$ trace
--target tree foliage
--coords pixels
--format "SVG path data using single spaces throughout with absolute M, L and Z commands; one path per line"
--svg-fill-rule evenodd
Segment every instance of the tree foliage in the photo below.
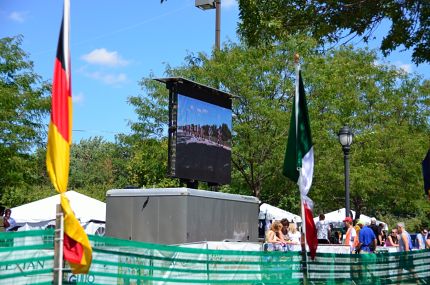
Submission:
M 190 54 L 186 59 L 186 63 L 178 68 L 167 67 L 166 72 L 167 76 L 181 76 L 211 86 L 222 86 L 222 90 L 239 96 L 233 102 L 233 128 L 234 132 L 232 161 L 233 167 L 233 183 L 231 187 L 225 187 L 225 191 L 241 192 L 262 198 L 264 189 L 268 189 L 269 182 L 279 177 L 280 170 L 276 162 L 282 156 L 286 132 L 284 126 L 288 116 L 285 110 L 286 102 L 291 100 L 291 76 L 293 65 L 290 59 L 288 68 L 284 67 L 292 45 L 297 46 L 292 42 L 284 46 L 286 50 L 247 48 L 239 45 L 229 44 L 220 52 L 211 58 L 202 53 Z M 151 77 L 141 81 L 146 94 L 131 98 L 130 102 L 135 105 L 139 120 L 133 127 L 144 136 L 152 130 L 154 135 L 165 135 L 164 131 L 167 126 L 167 92 L 162 84 L 155 82 Z M 280 186 L 273 190 L 285 189 L 285 180 Z M 266 191 L 268 196 L 272 195 Z
M 74 189 L 83 187 L 87 185 L 102 184 L 113 185 L 115 180 L 117 180 L 121 175 L 116 168 L 115 159 L 116 159 L 115 152 L 116 147 L 114 143 L 104 141 L 100 136 L 88 139 L 83 139 L 77 144 L 73 144 L 71 150 L 70 175 L 69 184 L 69 188 Z
M 40 144 L 44 137 L 46 132 L 46 127 L 43 123 L 43 118 L 46 116 L 49 109 L 49 99 L 48 95 L 49 87 L 47 83 L 42 81 L 41 77 L 33 71 L 33 63 L 28 59 L 28 55 L 21 49 L 22 37 L 0 38 L 0 156 L 0 196 L 4 192 L 6 187 L 23 186 L 33 183 L 37 178 L 32 170 L 34 166 L 34 161 L 30 155 L 31 151 Z
M 420 162 L 428 147 L 430 106 L 429 83 L 418 77 L 386 64 L 376 64 L 379 60 L 374 52 L 346 47 L 335 49 L 326 54 L 317 53 L 314 42 L 304 37 L 295 37 L 271 47 L 255 48 L 229 43 L 210 57 L 203 53 L 189 55 L 182 66 L 175 68 L 168 66 L 165 71 L 167 76 L 181 76 L 211 86 L 218 86 L 222 89 L 237 96 L 233 103 L 233 123 L 232 184 L 221 189 L 226 192 L 254 195 L 267 202 L 298 212 L 298 193 L 295 185 L 286 180 L 281 174 L 294 88 L 294 68 L 292 60 L 294 52 L 298 50 L 304 59 L 302 68 L 309 105 L 316 161 L 313 186 L 309 195 L 315 200 L 316 212 L 334 210 L 344 206 L 343 155 L 337 139 L 337 132 L 346 123 L 356 133 L 351 155 L 351 207 L 359 212 L 388 218 L 397 217 L 423 219 L 429 212 L 428 207 L 421 208 L 422 190 Z M 142 80 L 143 94 L 130 99 L 139 115 L 135 127 L 144 136 L 164 137 L 167 126 L 167 92 L 164 86 L 149 78 Z
M 395 0 L 380 1 L 366 0 L 329 0 L 293 1 L 287 0 L 273 1 L 239 0 L 240 17 L 241 21 L 238 30 L 245 40 L 252 45 L 258 45 L 262 43 L 270 43 L 284 39 L 289 36 L 305 32 L 315 38 L 322 44 L 329 42 L 346 42 L 356 36 L 360 37 L 366 42 L 373 39 L 374 33 L 384 20 L 388 20 L 391 24 L 389 30 L 382 40 L 381 47 L 382 52 L 386 55 L 397 48 L 402 47 L 413 50 L 412 60 L 416 63 L 430 62 L 430 1 L 407 0 L 403 1 Z
M 430 127 L 430 82 L 380 61 L 374 52 L 348 46 L 335 49 L 323 54 L 317 51 L 317 42 L 304 36 L 287 37 L 273 46 L 251 47 L 240 44 L 228 43 L 210 56 L 203 53 L 189 54 L 180 67 L 166 67 L 166 76 L 184 77 L 209 86 L 217 87 L 236 96 L 233 102 L 232 184 L 221 187 L 224 192 L 253 195 L 268 203 L 280 206 L 295 213 L 299 213 L 298 188 L 281 174 L 294 92 L 294 74 L 293 53 L 298 52 L 303 57 L 302 70 L 308 101 L 315 153 L 315 167 L 313 185 L 309 194 L 315 202 L 315 212 L 325 212 L 344 207 L 344 177 L 343 154 L 337 139 L 337 132 L 344 125 L 350 126 L 355 135 L 351 151 L 351 207 L 358 212 L 379 217 L 393 223 L 401 218 L 407 221 L 410 228 L 426 225 L 430 217 L 430 204 L 423 199 L 421 168 L 420 163 L 429 147 Z M 175 187 L 179 185 L 178 179 L 166 178 L 167 156 L 168 92 L 164 85 L 153 80 L 151 75 L 141 81 L 142 93 L 129 98 L 138 116 L 138 121 L 131 123 L 133 134 L 118 136 L 115 142 L 107 142 L 98 137 L 80 141 L 72 146 L 69 188 L 101 200 L 105 200 L 106 190 L 128 186 L 149 187 Z M 20 38 L 0 40 L 0 76 L 0 103 L 6 114 L 1 113 L 0 154 L 0 187 L 4 193 L 0 201 L 10 207 L 55 194 L 45 171 L 45 148 L 38 144 L 43 137 L 44 127 L 40 122 L 50 103 L 45 97 L 46 86 L 33 72 L 24 52 L 19 48 Z
M 333 197 L 339 206 L 344 204 L 343 165 L 341 146 L 335 142 L 337 130 L 344 124 L 350 125 L 355 133 L 354 143 L 351 148 L 351 207 L 360 213 L 378 216 L 405 217 L 419 215 L 422 209 L 429 214 L 429 206 L 423 208 L 419 201 L 423 199 L 421 167 L 421 162 L 429 146 L 430 124 L 430 95 L 429 82 L 388 65 L 376 64 L 377 58 L 374 53 L 347 47 L 332 51 L 322 57 L 315 57 L 306 63 L 305 84 L 308 88 L 316 155 L 316 160 L 314 184 L 316 205 L 323 212 L 337 208 L 332 206 Z

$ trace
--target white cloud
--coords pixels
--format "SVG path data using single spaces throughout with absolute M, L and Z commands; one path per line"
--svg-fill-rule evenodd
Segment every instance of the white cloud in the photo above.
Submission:
M 203 113 L 204 114 L 208 113 L 208 110 L 203 108 L 204 109 L 198 108 L 197 109 L 198 114 L 199 113 Z
M 78 94 L 72 94 L 72 102 L 75 103 L 79 104 L 83 103 L 84 99 L 84 94 L 81 92 L 76 93 Z
M 402 70 L 407 73 L 411 73 L 413 70 L 413 66 L 410 64 L 406 64 L 401 61 L 396 61 L 392 63 L 398 68 Z
M 393 65 L 398 68 L 407 73 L 409 73 L 413 72 L 413 65 L 411 64 L 403 63 L 402 61 L 388 62 L 382 62 L 375 60 L 374 63 L 377 66 L 385 64 Z
M 235 0 L 222 0 L 221 5 L 222 8 L 230 8 L 232 7 L 237 6 L 237 1 Z
M 10 13 L 8 18 L 16 22 L 20 22 L 21 23 L 25 21 L 25 17 L 27 14 L 27 12 L 20 12 L 14 11 Z
M 129 62 L 121 58 L 121 56 L 115 51 L 109 51 L 104 48 L 100 48 L 102 49 L 96 49 L 87 54 L 83 55 L 81 58 L 85 61 L 91 64 L 94 64 L 106 66 L 124 66 L 128 64 Z
M 403 70 L 407 73 L 411 73 L 412 71 L 412 65 L 410 64 L 401 64 L 397 66 L 399 67 L 399 68 Z
M 91 73 L 86 73 L 86 76 L 100 81 L 106 84 L 111 85 L 121 85 L 119 84 L 124 83 L 128 80 L 126 74 L 122 73 L 117 74 L 98 72 L 93 72 Z

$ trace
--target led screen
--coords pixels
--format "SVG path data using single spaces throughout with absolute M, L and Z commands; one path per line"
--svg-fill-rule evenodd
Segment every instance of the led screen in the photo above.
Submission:
M 183 95 L 177 93 L 177 119 L 176 142 L 175 177 L 177 177 L 220 184 L 226 184 L 230 183 L 231 161 L 231 136 L 232 124 L 231 120 L 232 116 L 231 110 L 223 107 Z

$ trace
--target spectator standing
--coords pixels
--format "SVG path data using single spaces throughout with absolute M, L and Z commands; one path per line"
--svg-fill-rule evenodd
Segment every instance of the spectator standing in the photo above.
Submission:
M 407 253 L 412 250 L 412 240 L 410 235 L 406 230 L 405 225 L 402 221 L 397 224 L 397 228 L 399 236 L 399 251 L 401 252 L 405 252 L 405 254 L 401 255 L 400 258 L 400 264 L 399 269 L 404 269 L 410 272 L 412 272 L 415 278 L 416 278 L 414 271 L 413 273 L 414 266 L 413 260 L 413 256 Z M 398 281 L 402 279 L 402 275 L 398 273 Z
M 336 231 L 335 234 L 336 240 L 337 242 L 335 243 L 339 244 L 342 244 L 343 239 L 343 235 L 342 231 Z
M 8 222 L 4 219 L 4 207 L 2 206 L 0 206 L 0 232 L 4 232 L 5 230 L 5 228 L 9 227 L 9 226 Z
M 325 215 L 321 213 L 319 216 L 319 219 L 316 224 L 317 235 L 318 243 L 321 244 L 329 244 L 329 238 L 331 235 L 331 233 L 329 225 L 325 219 Z
M 374 233 L 375 236 L 377 240 L 377 245 L 381 246 L 381 234 L 380 229 L 377 225 L 376 222 L 376 218 L 372 217 L 371 219 L 371 223 L 369 227 L 371 228 Z
M 288 231 L 289 227 L 289 223 L 288 219 L 283 219 L 280 221 L 282 225 L 282 231 L 283 237 L 285 241 L 289 240 Z
M 344 244 L 350 246 L 350 253 L 354 253 L 353 252 L 358 244 L 358 240 L 356 232 L 352 224 L 353 224 L 352 218 L 350 217 L 346 217 L 343 221 L 345 224 L 347 230 L 346 231 Z
M 356 231 L 357 236 L 359 236 L 359 231 L 360 233 L 361 228 L 358 224 L 358 221 L 360 220 L 356 219 L 354 221 L 354 228 Z
M 297 227 L 295 223 L 290 223 L 289 226 L 289 237 L 292 243 L 295 244 L 299 245 L 300 243 L 301 238 L 301 234 L 297 229 Z
M 385 246 L 391 246 L 398 247 L 399 245 L 398 240 L 398 236 L 397 229 L 395 228 L 393 228 L 388 236 L 386 240 Z
M 5 224 L 5 229 L 6 231 L 10 231 L 14 229 L 16 225 L 16 224 L 15 220 L 11 217 L 11 209 L 6 209 L 4 217 L 4 220 L 7 221 L 8 225 L 7 228 Z
M 430 249 L 430 234 L 429 232 L 426 240 L 426 248 L 429 249 Z
M 428 233 L 428 230 L 426 229 L 422 229 L 420 233 L 417 234 L 416 239 L 416 245 L 418 249 L 425 249 L 426 247 L 426 241 Z
M 357 223 L 361 228 L 359 236 L 359 242 L 358 246 L 360 250 L 360 253 L 372 253 L 376 249 L 377 241 L 376 237 L 373 231 L 370 227 L 366 226 L 364 226 L 364 222 L 360 220 Z
M 379 223 L 378 228 L 378 236 L 379 234 L 378 238 L 379 244 L 380 246 L 384 246 L 386 238 L 386 237 L 384 229 L 385 225 L 383 223 Z
M 271 227 L 266 236 L 266 242 L 271 243 L 277 243 L 279 244 L 284 242 L 282 232 L 282 224 L 278 221 L 274 221 L 271 226 Z
M 406 225 L 402 222 L 399 222 L 397 225 L 397 229 L 399 236 L 399 250 L 402 252 L 407 251 L 411 251 L 412 249 L 412 240 L 410 234 L 406 231 L 405 226 Z

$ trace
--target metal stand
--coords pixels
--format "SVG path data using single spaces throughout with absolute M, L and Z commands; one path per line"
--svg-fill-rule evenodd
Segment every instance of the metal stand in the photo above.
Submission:
M 64 217 L 62 208 L 60 204 L 57 204 L 56 211 L 56 225 L 55 229 L 54 248 L 54 280 L 53 284 L 62 285 L 63 279 L 63 248 L 64 226 Z
M 352 218 L 352 216 L 350 213 L 350 181 L 349 176 L 350 172 L 349 161 L 349 149 L 344 149 L 346 148 L 343 149 L 344 153 L 344 168 L 345 174 L 344 172 L 345 184 L 345 216 L 348 217 L 348 216 Z
M 216 50 L 220 50 L 220 25 L 221 19 L 221 0 L 216 0 L 215 2 L 216 14 L 215 33 L 215 44 Z
M 301 209 L 302 227 L 302 233 L 301 246 L 302 252 L 301 250 L 302 256 L 301 269 L 303 276 L 303 284 L 306 285 L 308 284 L 308 262 L 306 246 L 307 245 L 306 234 L 306 222 L 305 218 L 306 218 L 305 214 L 304 203 L 302 196 L 300 200 L 301 205 Z

